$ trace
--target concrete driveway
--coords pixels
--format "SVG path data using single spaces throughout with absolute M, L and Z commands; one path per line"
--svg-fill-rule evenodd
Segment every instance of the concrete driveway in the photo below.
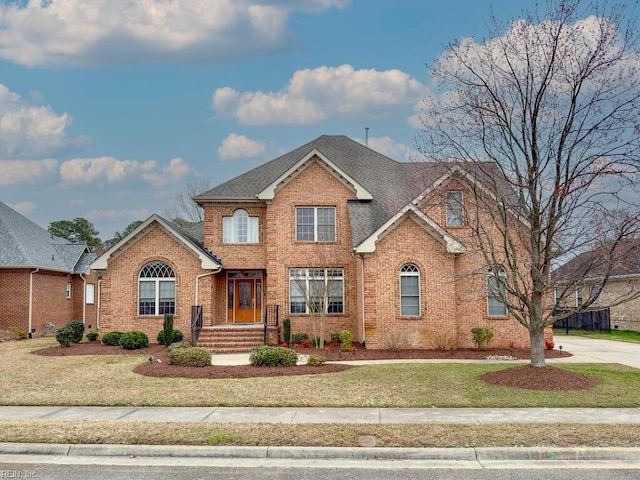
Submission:
M 563 350 L 567 351 L 575 355 L 566 360 L 567 362 L 586 363 L 618 363 L 640 369 L 640 344 L 596 339 L 577 336 L 572 336 L 554 335 L 554 341 L 557 349 L 561 345 Z M 549 359 L 546 363 L 553 363 Z

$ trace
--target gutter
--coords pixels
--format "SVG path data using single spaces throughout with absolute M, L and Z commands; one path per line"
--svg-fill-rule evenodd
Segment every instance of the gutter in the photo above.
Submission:
M 86 325 L 86 279 L 82 273 L 78 275 L 82 278 L 83 282 L 83 292 L 82 299 L 83 297 L 82 314 L 82 319 L 83 325 L 87 326 Z
M 32 328 L 33 314 L 33 275 L 39 272 L 41 268 L 36 268 L 36 270 L 30 272 L 29 293 L 29 302 L 28 325 L 28 334 L 29 338 L 32 338 L 32 334 L 33 326 Z
M 365 314 L 365 278 L 364 259 L 364 255 L 359 255 L 360 259 L 361 269 L 361 290 L 360 294 L 361 298 L 361 305 L 362 327 L 362 344 L 366 347 L 366 329 L 365 325 L 366 321 Z
M 220 269 L 213 271 L 197 275 L 195 279 L 195 301 L 194 305 L 198 306 L 199 296 L 199 280 L 204 277 L 216 274 L 220 272 L 221 268 Z
M 96 307 L 96 330 L 100 330 L 100 320 L 101 298 L 101 283 L 103 279 L 100 275 L 98 278 L 97 298 L 96 301 L 97 302 Z

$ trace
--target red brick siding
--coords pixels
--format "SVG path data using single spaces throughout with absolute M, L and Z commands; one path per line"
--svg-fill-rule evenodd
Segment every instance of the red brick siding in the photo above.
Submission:
M 6 329 L 10 327 L 18 327 L 28 331 L 29 311 L 29 270 L 0 270 L 0 329 Z

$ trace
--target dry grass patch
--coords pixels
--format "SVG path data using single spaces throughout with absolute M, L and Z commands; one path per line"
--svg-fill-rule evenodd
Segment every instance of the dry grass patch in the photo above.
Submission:
M 412 425 L 400 424 L 380 425 L 308 424 L 300 425 L 264 424 L 214 424 L 129 422 L 51 421 L 30 420 L 25 421 L 0 421 L 0 442 L 75 444 L 141 444 L 164 445 L 229 445 L 252 446 L 315 446 L 358 447 L 362 436 L 374 437 L 377 447 L 495 447 L 512 446 L 533 447 L 537 446 L 568 447 L 584 446 L 593 447 L 640 447 L 636 425 L 541 425 L 537 424 L 529 425 L 516 424 L 475 426 L 463 425 Z

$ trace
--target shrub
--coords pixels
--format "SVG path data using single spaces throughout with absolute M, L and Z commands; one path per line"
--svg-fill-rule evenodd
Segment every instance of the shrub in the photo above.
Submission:
M 161 331 L 162 335 L 158 334 L 158 343 L 162 343 L 166 348 L 172 343 L 174 343 L 173 338 L 173 331 L 174 333 L 173 325 L 174 315 L 169 313 L 164 314 L 164 319 L 163 330 Z
M 311 346 L 311 342 L 307 339 L 302 339 L 300 343 L 303 348 L 309 348 Z
M 27 339 L 28 337 L 28 332 L 24 329 L 16 326 L 12 326 L 8 328 L 8 331 L 13 335 L 15 339 L 20 340 Z
M 487 349 L 488 344 L 493 337 L 493 332 L 490 328 L 476 327 L 470 330 L 473 336 L 473 342 L 476 346 L 479 351 L 483 351 Z
M 553 341 L 549 340 L 545 340 L 545 348 L 548 350 L 553 350 L 555 346 L 555 344 Z
M 99 335 L 98 331 L 90 331 L 86 333 L 87 340 L 91 341 L 95 341 L 98 339 Z
M 168 347 L 172 344 L 178 342 L 182 342 L 183 338 L 183 334 L 180 330 L 174 329 L 170 332 L 169 340 L 165 339 L 165 330 L 160 331 L 157 336 L 157 342 Z
M 406 344 L 403 333 L 397 329 L 392 328 L 388 327 L 390 328 L 385 329 L 383 336 L 383 344 L 385 349 L 390 351 L 399 352 Z
M 458 345 L 457 341 L 455 337 L 446 332 L 438 331 L 428 331 L 425 333 L 426 341 L 427 345 L 431 348 L 435 350 L 444 352 L 449 351 L 452 349 L 457 349 Z
M 291 343 L 302 343 L 303 340 L 308 340 L 310 336 L 306 333 L 300 332 L 302 333 L 297 333 L 293 334 L 291 339 Z
M 291 323 L 289 318 L 285 318 L 284 320 L 283 318 L 283 343 L 287 344 L 291 343 Z
M 119 344 L 122 348 L 130 350 L 143 348 L 149 346 L 149 341 L 148 337 L 145 333 L 138 331 L 132 331 L 124 334 L 120 337 Z
M 331 333 L 330 337 L 332 342 L 336 342 L 340 341 L 339 334 L 340 333 Z
M 307 360 L 307 365 L 312 366 L 320 366 L 324 364 L 325 364 L 326 360 L 322 355 L 310 355 Z
M 70 329 L 72 333 L 72 343 L 79 343 L 84 336 L 84 322 L 75 320 L 70 322 L 66 326 L 66 328 Z
M 352 340 L 354 335 L 352 331 L 347 330 L 343 330 L 339 332 L 339 338 L 341 343 L 340 347 L 342 351 L 350 351 L 352 348 Z
M 62 347 L 69 347 L 73 341 L 74 337 L 74 333 L 72 329 L 66 326 L 59 329 L 56 333 L 56 339 Z
M 259 346 L 252 349 L 250 355 L 250 362 L 252 365 L 263 366 L 295 366 L 297 363 L 297 352 L 291 349 L 281 347 L 267 346 Z
M 211 365 L 211 353 L 206 347 L 192 347 L 187 344 L 178 344 L 181 346 L 176 346 L 167 350 L 167 363 L 173 365 L 199 367 L 203 367 Z
M 106 333 L 102 338 L 102 343 L 106 345 L 113 346 L 118 346 L 119 344 L 120 339 L 124 333 L 122 332 L 117 331 L 113 331 L 113 332 Z

